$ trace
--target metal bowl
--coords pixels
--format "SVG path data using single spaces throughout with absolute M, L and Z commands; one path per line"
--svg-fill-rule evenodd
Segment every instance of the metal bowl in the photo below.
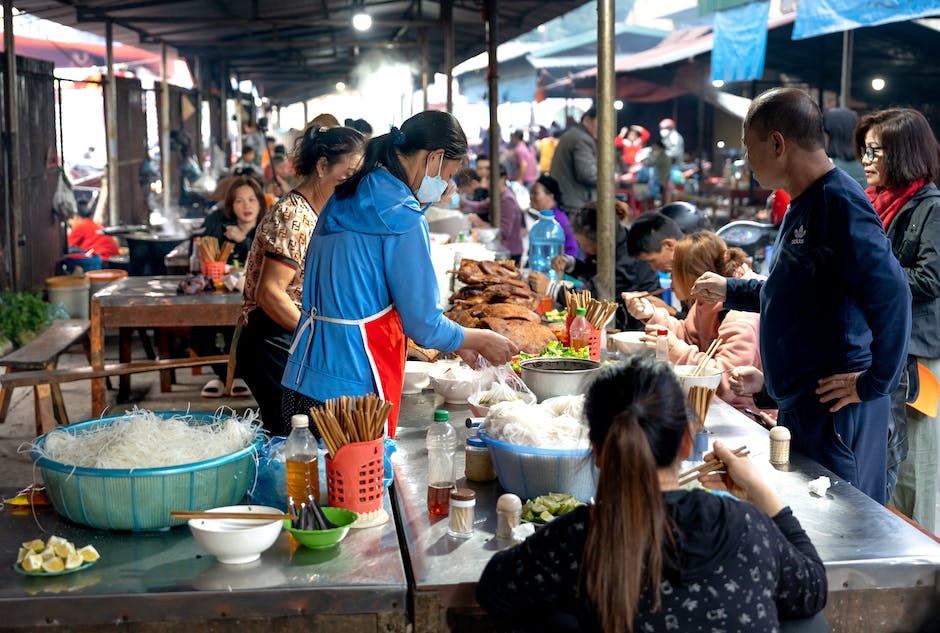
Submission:
M 599 362 L 587 359 L 554 357 L 523 360 L 519 363 L 523 381 L 536 396 L 540 402 L 553 396 L 583 394 L 600 366 Z

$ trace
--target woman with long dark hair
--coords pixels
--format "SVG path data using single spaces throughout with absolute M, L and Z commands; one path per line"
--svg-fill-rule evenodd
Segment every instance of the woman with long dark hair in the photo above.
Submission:
M 311 124 L 296 142 L 293 159 L 296 174 L 303 179 L 297 187 L 279 200 L 260 223 L 248 257 L 243 309 L 244 326 L 238 341 L 237 366 L 258 403 L 264 427 L 274 434 L 283 435 L 288 429 L 287 422 L 281 418 L 282 391 L 280 381 L 287 359 L 291 333 L 300 321 L 301 296 L 307 247 L 321 211 L 337 185 L 352 175 L 361 160 L 365 140 L 357 130 L 342 127 L 326 128 Z
M 533 630 L 558 630 L 557 622 L 575 619 L 581 630 L 620 633 L 651 631 L 778 631 L 780 619 L 810 617 L 823 609 L 827 594 L 826 570 L 800 524 L 746 457 L 738 458 L 718 441 L 708 459 L 720 458 L 726 465 L 730 490 L 748 502 L 700 490 L 686 491 L 677 487 L 679 464 L 691 451 L 690 427 L 681 388 L 670 366 L 648 358 L 633 356 L 620 364 L 603 367 L 586 394 L 585 413 L 599 473 L 594 506 L 581 506 L 536 532 L 519 546 L 497 553 L 485 568 L 476 593 L 480 604 L 493 616 Z M 547 624 L 537 620 L 545 613 L 553 614 Z
M 444 317 L 435 273 L 431 263 L 429 233 L 423 210 L 443 196 L 448 184 L 467 154 L 467 140 L 457 120 L 447 112 L 427 111 L 415 115 L 389 133 L 370 139 L 360 170 L 336 189 L 336 194 L 323 211 L 307 254 L 303 293 L 302 317 L 293 337 L 290 356 L 282 381 L 285 391 L 284 412 L 305 411 L 323 401 L 343 395 L 352 396 L 374 393 L 395 404 L 388 421 L 388 436 L 394 437 L 403 380 L 407 337 L 420 346 L 448 352 L 456 351 L 471 364 L 480 353 L 494 363 L 505 363 L 519 350 L 510 340 L 490 330 L 464 328 Z
M 940 169 L 940 147 L 926 118 L 915 109 L 895 108 L 872 113 L 862 118 L 855 132 L 855 143 L 869 186 L 865 192 L 882 221 L 893 250 L 908 280 L 912 297 L 912 325 L 909 346 L 908 372 L 910 380 L 916 379 L 918 362 L 935 375 L 940 375 L 940 230 L 940 191 L 934 183 Z M 888 496 L 892 505 L 929 531 L 936 532 L 936 503 L 940 463 L 940 425 L 936 416 L 929 416 L 905 405 L 906 385 L 902 375 L 902 384 L 892 403 L 892 428 L 889 440 Z M 897 484 L 892 493 L 892 484 L 895 479 Z M 907 453 L 903 456 L 906 439 Z

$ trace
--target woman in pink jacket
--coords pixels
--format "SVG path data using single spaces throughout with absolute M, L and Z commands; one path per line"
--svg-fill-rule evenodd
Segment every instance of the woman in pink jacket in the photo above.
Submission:
M 722 340 L 710 362 L 711 366 L 724 370 L 742 366 L 762 367 L 759 349 L 759 314 L 725 309 L 721 303 L 711 304 L 693 303 L 685 320 L 679 320 L 669 315 L 664 308 L 655 308 L 649 300 L 640 296 L 645 293 L 627 293 L 622 295 L 626 308 L 631 315 L 647 325 L 647 332 L 664 325 L 669 331 L 669 360 L 678 365 L 696 365 L 704 358 L 706 350 L 716 338 Z M 728 277 L 743 277 L 752 275 L 749 259 L 741 249 L 728 247 L 718 235 L 709 231 L 698 231 L 679 240 L 675 246 L 672 268 L 672 290 L 684 302 L 691 300 L 691 288 L 696 279 L 705 272 L 713 272 Z M 718 397 L 740 410 L 756 408 L 752 396 L 735 394 L 728 385 L 729 374 L 724 373 L 717 392 Z M 655 347 L 655 330 L 647 344 Z

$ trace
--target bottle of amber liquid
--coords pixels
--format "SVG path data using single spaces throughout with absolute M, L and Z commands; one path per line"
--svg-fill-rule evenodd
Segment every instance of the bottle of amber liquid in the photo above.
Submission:
M 576 308 L 576 315 L 572 321 L 569 328 L 569 345 L 572 350 L 578 350 L 584 347 L 589 347 L 592 328 L 586 317 L 586 308 Z
M 450 493 L 456 482 L 455 471 L 455 462 L 456 450 L 458 445 L 456 431 L 449 422 L 449 413 L 445 410 L 439 410 L 434 412 L 434 420 L 428 429 L 426 439 L 429 463 L 427 497 L 429 514 L 439 516 L 448 514 Z
M 292 415 L 291 422 L 292 429 L 285 444 L 287 492 L 288 498 L 299 504 L 306 501 L 311 494 L 319 504 L 320 492 L 318 466 L 318 443 L 309 429 L 309 419 L 306 414 Z

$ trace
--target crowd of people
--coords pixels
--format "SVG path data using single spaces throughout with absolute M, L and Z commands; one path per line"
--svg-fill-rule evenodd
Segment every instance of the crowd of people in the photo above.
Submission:
M 695 365 L 715 340 L 721 340 L 709 364 L 723 373 L 717 395 L 739 409 L 761 409 L 764 423 L 790 429 L 793 450 L 813 459 L 879 503 L 888 503 L 934 532 L 940 432 L 936 418 L 911 408 L 922 371 L 940 373 L 940 189 L 940 146 L 922 113 L 894 108 L 857 117 L 848 110 L 823 111 L 804 91 L 778 87 L 754 98 L 742 127 L 747 159 L 755 179 L 787 200 L 768 275 L 757 275 L 748 256 L 697 222 L 681 224 L 664 212 L 641 213 L 618 200 L 615 242 L 619 328 L 667 329 L 669 362 Z M 593 108 L 561 135 L 549 133 L 530 146 L 522 132 L 512 132 L 506 153 L 480 154 L 469 167 L 469 145 L 459 122 L 447 112 L 424 111 L 374 138 L 368 123 L 321 116 L 308 126 L 290 154 L 264 138 L 266 165 L 245 145 L 222 207 L 207 220 L 207 231 L 234 245 L 247 270 L 237 371 L 257 401 L 266 429 L 284 435 L 291 415 L 338 396 L 374 393 L 398 403 L 408 338 L 420 346 L 503 364 L 519 351 L 511 340 L 490 330 L 464 328 L 444 317 L 423 212 L 432 203 L 457 204 L 480 227 L 490 225 L 489 176 L 497 169 L 501 212 L 498 229 L 505 256 L 522 262 L 527 210 L 551 211 L 565 232 L 564 247 L 551 266 L 587 288 L 597 287 L 597 113 Z M 534 628 L 533 613 L 553 630 L 668 630 L 705 626 L 741 631 L 790 629 L 816 631 L 828 588 L 822 562 L 799 523 L 748 461 L 717 443 L 707 459 L 722 459 L 728 472 L 707 482 L 749 502 L 677 488 L 678 465 L 691 452 L 691 426 L 678 382 L 666 363 L 630 357 L 601 371 L 586 395 L 586 416 L 599 472 L 595 503 L 557 520 L 521 545 L 494 555 L 479 585 L 479 603 L 497 618 Z M 647 156 L 640 154 L 651 134 L 640 126 L 626 127 L 611 142 L 627 166 L 643 162 L 661 183 L 663 203 L 670 201 L 671 168 L 684 156 L 683 141 L 673 121 L 665 118 Z M 669 274 L 678 307 L 647 295 L 660 287 L 660 274 Z M 387 422 L 394 438 L 398 404 Z

